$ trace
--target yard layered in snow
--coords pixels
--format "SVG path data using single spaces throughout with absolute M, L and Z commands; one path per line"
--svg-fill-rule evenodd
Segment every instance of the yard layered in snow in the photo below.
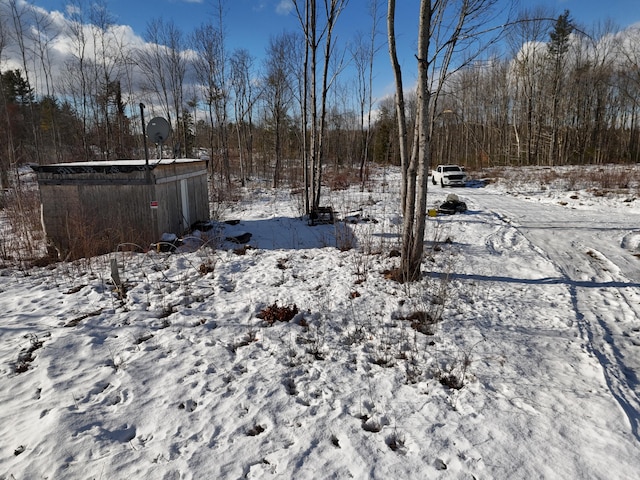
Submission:
M 189 244 L 209 243 L 194 251 L 107 254 L 96 259 L 27 270 L 3 269 L 0 276 L 0 479 L 156 478 L 161 479 L 240 478 L 634 478 L 640 470 L 640 203 L 622 194 L 595 196 L 588 192 L 492 186 L 451 190 L 432 187 L 429 205 L 440 203 L 452 191 L 468 204 L 467 213 L 429 218 L 423 282 L 402 286 L 382 274 L 398 264 L 389 252 L 397 247 L 400 224 L 396 171 L 388 171 L 365 193 L 355 189 L 326 193 L 326 200 L 346 222 L 312 227 L 299 218 L 300 199 L 282 191 L 252 189 L 224 217 L 241 221 L 236 225 L 219 224 L 218 237 L 251 233 L 250 250 L 215 240 L 211 231 Z M 417 311 L 443 317 L 430 336 L 412 329 Z M 260 320 L 260 313 L 276 306 L 299 312 L 288 322 Z M 116 258 L 127 295 L 120 299 L 112 286 L 110 260 Z M 444 385 L 462 381 L 460 390 Z

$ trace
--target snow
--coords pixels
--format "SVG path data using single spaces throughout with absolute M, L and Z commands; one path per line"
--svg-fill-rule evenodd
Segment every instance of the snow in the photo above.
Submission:
M 327 202 L 347 224 L 309 226 L 300 216 L 300 197 L 285 191 L 253 188 L 224 217 L 241 221 L 193 236 L 178 252 L 117 252 L 93 259 L 41 268 L 1 270 L 0 280 L 0 479 L 156 478 L 161 479 L 242 478 L 635 478 L 640 468 L 640 206 L 631 193 L 602 195 L 587 188 L 568 191 L 525 184 L 492 183 L 483 188 L 447 189 L 432 187 L 428 204 L 435 205 L 454 192 L 469 206 L 465 214 L 429 218 L 423 282 L 401 285 L 382 274 L 398 264 L 389 252 L 399 247 L 398 173 L 389 169 L 364 193 L 357 188 L 327 193 Z M 408 316 L 421 310 L 441 319 L 430 336 L 413 330 Z M 257 316 L 272 305 L 300 310 L 290 321 L 270 324 Z M 249 232 L 252 236 L 247 249 L 222 240 Z M 118 291 L 111 280 L 111 261 L 116 260 L 123 287 Z M 460 389 L 450 388 L 439 380 L 451 376 L 465 383 Z
M 164 158 L 160 159 L 156 158 L 150 158 L 149 160 L 143 159 L 139 159 L 111 160 L 107 162 L 103 161 L 69 162 L 63 163 L 50 164 L 49 168 L 66 167 L 93 167 L 91 168 L 110 166 L 135 166 L 140 167 L 149 164 L 153 166 L 162 165 L 166 165 L 186 163 L 195 163 L 203 159 L 177 158 Z

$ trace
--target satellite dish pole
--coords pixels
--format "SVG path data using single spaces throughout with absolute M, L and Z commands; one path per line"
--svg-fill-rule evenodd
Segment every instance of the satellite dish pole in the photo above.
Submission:
M 139 105 L 141 114 L 141 118 L 143 138 L 145 157 L 145 164 L 148 170 L 149 162 L 149 157 L 147 140 L 147 136 L 145 128 L 144 111 L 145 105 L 141 102 Z

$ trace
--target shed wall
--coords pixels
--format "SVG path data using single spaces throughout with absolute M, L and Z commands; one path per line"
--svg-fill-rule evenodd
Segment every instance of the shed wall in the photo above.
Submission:
M 121 243 L 133 243 L 145 248 L 150 244 L 159 240 L 164 232 L 182 234 L 193 222 L 209 220 L 208 181 L 204 162 L 155 165 L 152 171 L 96 172 L 89 168 L 45 170 L 38 172 L 44 226 L 49 239 L 65 256 L 69 251 L 74 258 L 112 251 Z M 152 208 L 152 201 L 157 201 L 157 207 Z
M 134 186 L 120 185 L 116 188 L 102 185 L 44 185 L 40 186 L 43 220 L 47 236 L 65 256 L 69 251 L 75 256 L 86 256 L 90 251 L 101 252 L 112 251 L 121 243 L 128 242 L 146 246 L 158 238 L 153 232 L 149 204 L 150 190 L 153 186 L 138 185 Z
M 192 165 L 179 165 L 179 169 L 174 165 L 161 166 L 154 171 L 155 193 L 158 201 L 157 218 L 159 233 L 170 232 L 180 234 L 189 229 L 194 222 L 209 220 L 209 204 L 207 171 Z

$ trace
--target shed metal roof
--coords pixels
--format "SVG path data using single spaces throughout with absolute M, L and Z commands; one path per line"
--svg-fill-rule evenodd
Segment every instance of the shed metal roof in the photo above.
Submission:
M 186 164 L 204 162 L 204 160 L 182 158 L 184 159 L 161 159 L 149 160 L 148 166 L 146 160 L 142 159 L 103 161 L 75 162 L 51 164 L 47 165 L 33 165 L 32 167 L 36 172 L 40 172 L 64 174 L 85 173 L 126 173 L 136 171 L 144 171 L 148 169 L 152 170 L 160 165 Z

